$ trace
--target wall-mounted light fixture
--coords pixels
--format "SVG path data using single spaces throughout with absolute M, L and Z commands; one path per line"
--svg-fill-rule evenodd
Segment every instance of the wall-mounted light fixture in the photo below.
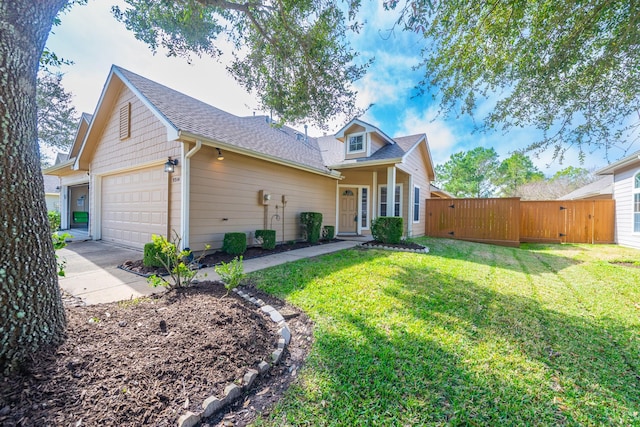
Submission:
M 178 161 L 177 159 L 173 159 L 173 160 L 169 157 L 167 162 L 164 165 L 164 171 L 168 173 L 173 173 L 175 169 L 175 165 L 176 167 L 178 165 Z
M 224 160 L 224 157 L 220 149 L 221 148 L 216 148 L 216 149 L 218 153 L 217 160 L 221 161 Z

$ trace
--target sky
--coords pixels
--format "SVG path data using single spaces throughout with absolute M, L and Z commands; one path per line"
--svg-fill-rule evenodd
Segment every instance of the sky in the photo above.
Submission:
M 73 65 L 62 67 L 64 88 L 74 95 L 74 104 L 78 112 L 93 113 L 112 63 L 236 115 L 268 114 L 257 108 L 258 102 L 226 73 L 223 54 L 222 63 L 210 58 L 193 58 L 189 64 L 184 58 L 168 58 L 160 51 L 154 55 L 146 44 L 135 39 L 134 35 L 113 17 L 110 11 L 112 5 L 127 6 L 120 0 L 89 0 L 88 5 L 74 7 L 62 17 L 62 24 L 54 28 L 46 46 L 60 57 L 73 61 Z M 422 75 L 412 68 L 420 61 L 421 38 L 414 33 L 391 30 L 397 14 L 382 10 L 382 1 L 363 2 L 361 11 L 366 20 L 364 30 L 352 39 L 352 46 L 360 52 L 363 58 L 376 58 L 365 77 L 356 83 L 358 105 L 363 108 L 373 104 L 360 119 L 376 126 L 392 137 L 426 132 L 434 164 L 443 164 L 455 152 L 471 150 L 476 147 L 494 148 L 502 161 L 515 150 L 523 148 L 537 139 L 540 134 L 534 129 L 517 129 L 506 134 L 473 132 L 476 124 L 470 117 L 443 117 L 438 114 L 438 104 L 428 96 L 415 97 L 415 87 Z M 568 152 L 562 165 L 552 159 L 551 151 L 530 157 L 536 166 L 548 176 L 569 165 L 592 169 L 607 165 L 603 151 L 588 153 L 583 165 L 579 163 L 576 150 Z M 622 150 L 613 148 L 609 153 L 609 161 L 616 161 L 625 154 Z M 329 123 L 331 133 L 339 130 L 345 123 L 345 119 Z M 310 127 L 310 135 L 319 136 L 325 132 Z M 223 51 L 230 52 L 230 48 L 222 47 Z

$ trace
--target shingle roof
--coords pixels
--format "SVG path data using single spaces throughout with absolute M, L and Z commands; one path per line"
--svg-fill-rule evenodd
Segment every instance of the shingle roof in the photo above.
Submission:
M 299 164 L 326 173 L 331 171 L 325 167 L 316 138 L 301 139 L 295 135 L 295 130 L 286 127 L 278 128 L 271 125 L 265 116 L 249 117 L 239 117 L 224 111 L 124 69 L 114 66 L 117 71 L 147 99 L 167 121 L 173 125 L 177 130 L 246 150 Z
M 413 135 L 393 138 L 394 144 L 388 144 L 377 151 L 370 156 L 346 161 L 344 153 L 343 143 L 337 140 L 332 136 L 326 136 L 318 139 L 326 164 L 332 166 L 337 166 L 344 163 L 345 164 L 353 165 L 355 163 L 364 163 L 368 162 L 389 160 L 401 158 L 409 151 L 424 137 L 424 134 Z M 339 143 L 341 149 L 335 149 Z

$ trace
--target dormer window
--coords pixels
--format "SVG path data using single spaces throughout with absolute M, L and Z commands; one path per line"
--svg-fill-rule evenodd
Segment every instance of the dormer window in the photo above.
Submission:
M 364 132 L 360 134 L 351 135 L 348 137 L 347 154 L 363 152 L 365 151 Z

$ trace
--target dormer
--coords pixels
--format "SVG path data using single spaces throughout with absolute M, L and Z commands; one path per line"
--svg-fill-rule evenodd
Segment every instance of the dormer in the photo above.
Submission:
M 389 144 L 396 144 L 393 140 L 376 127 L 360 120 L 354 119 L 341 129 L 334 137 L 344 143 L 344 156 L 345 160 L 365 158 L 369 157 L 380 149 Z

